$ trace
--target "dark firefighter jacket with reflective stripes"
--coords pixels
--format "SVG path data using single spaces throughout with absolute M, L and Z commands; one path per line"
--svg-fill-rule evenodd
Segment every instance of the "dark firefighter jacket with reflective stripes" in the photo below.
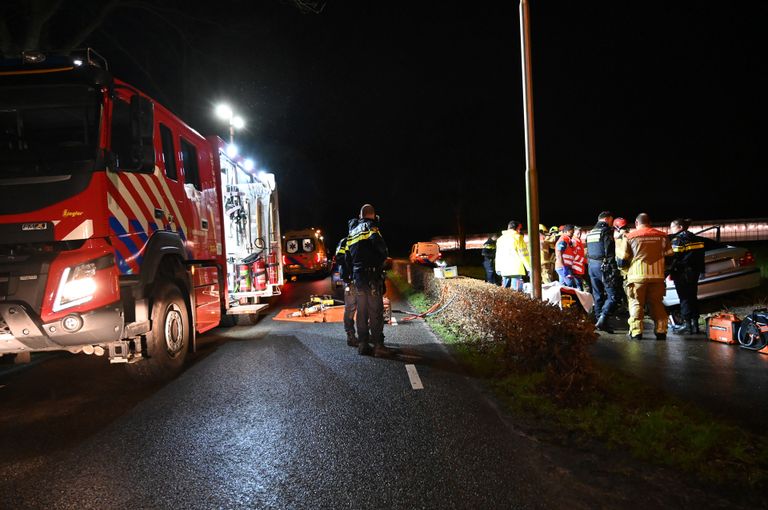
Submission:
M 698 275 L 704 272 L 705 264 L 705 247 L 703 238 L 697 236 L 689 231 L 686 230 L 681 232 L 672 238 L 671 243 L 673 253 L 672 260 L 670 267 L 670 274 L 674 278 L 687 272 L 693 273 Z
M 383 267 L 388 254 L 388 249 L 379 231 L 378 224 L 374 219 L 362 219 L 351 227 L 347 239 L 348 256 L 351 260 L 351 264 L 354 280 L 381 280 Z
M 493 238 L 489 238 L 484 242 L 482 250 L 482 256 L 486 259 L 491 259 L 491 260 L 495 259 L 496 251 L 496 242 Z
M 613 230 L 605 221 L 599 221 L 591 231 L 587 234 L 586 241 L 586 253 L 588 261 L 600 261 L 615 262 L 615 244 L 613 236 Z
M 344 281 L 348 281 L 351 277 L 351 272 L 348 266 L 348 259 L 347 238 L 345 237 L 340 240 L 337 247 L 335 255 L 335 262 L 338 269 L 340 278 Z

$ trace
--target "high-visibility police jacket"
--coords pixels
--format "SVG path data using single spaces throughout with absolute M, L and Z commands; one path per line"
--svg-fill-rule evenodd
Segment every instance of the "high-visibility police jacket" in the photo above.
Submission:
M 496 249 L 496 241 L 489 237 L 484 243 L 481 253 L 484 259 L 488 259 L 491 260 L 495 259 Z
M 343 237 L 338 243 L 335 255 L 335 263 L 338 268 L 340 277 L 343 281 L 347 282 L 351 281 L 352 274 L 349 253 L 347 246 L 347 238 Z
M 673 253 L 672 262 L 670 268 L 670 274 L 674 278 L 687 272 L 694 274 L 699 274 L 704 273 L 705 263 L 705 247 L 703 238 L 697 236 L 689 231 L 685 230 L 673 237 L 671 241 L 671 245 Z
M 527 274 L 530 269 L 530 259 L 527 246 L 522 235 L 515 230 L 505 230 L 497 241 L 496 248 L 495 269 L 503 276 L 521 276 Z
M 573 262 L 572 269 L 574 274 L 578 276 L 583 276 L 585 273 L 585 269 L 586 259 L 584 245 L 581 239 L 576 238 L 572 240 L 573 258 Z
M 590 263 L 601 262 L 613 262 L 615 257 L 615 245 L 613 235 L 613 230 L 605 221 L 599 221 L 591 231 L 587 234 L 586 243 L 586 250 L 587 258 Z
M 562 235 L 556 245 L 556 250 L 562 253 L 562 264 L 558 258 L 555 259 L 555 265 L 556 269 L 562 268 L 564 266 L 573 267 L 574 255 L 571 238 L 566 235 Z
M 348 257 L 350 257 L 353 277 L 357 283 L 358 280 L 367 281 L 380 280 L 382 276 L 383 265 L 388 255 L 388 249 L 380 233 L 377 222 L 372 219 L 361 219 L 351 227 L 347 240 Z
M 643 226 L 627 234 L 625 252 L 620 263 L 623 267 L 628 265 L 627 278 L 627 283 L 637 283 L 660 282 L 665 279 L 665 257 L 672 254 L 671 246 L 666 234 L 659 230 Z

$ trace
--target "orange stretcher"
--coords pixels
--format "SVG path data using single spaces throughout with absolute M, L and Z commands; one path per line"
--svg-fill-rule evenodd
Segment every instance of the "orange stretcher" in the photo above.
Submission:
M 291 316 L 300 312 L 300 308 L 284 308 L 273 317 L 273 320 L 306 323 L 343 322 L 344 306 L 339 304 L 339 306 L 327 307 L 323 309 L 305 316 Z

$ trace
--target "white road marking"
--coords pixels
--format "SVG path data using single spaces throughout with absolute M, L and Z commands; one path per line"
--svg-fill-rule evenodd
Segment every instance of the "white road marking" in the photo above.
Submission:
M 414 364 L 406 364 L 405 367 L 408 374 L 409 379 L 413 389 L 415 390 L 419 390 L 424 388 L 416 368 Z
M 397 326 L 398 324 L 398 323 L 395 317 L 392 317 L 391 320 L 391 325 Z

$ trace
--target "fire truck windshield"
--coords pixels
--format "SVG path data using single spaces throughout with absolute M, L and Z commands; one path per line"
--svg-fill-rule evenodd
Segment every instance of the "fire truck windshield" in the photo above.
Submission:
M 28 86 L 0 87 L 0 182 L 10 180 L 64 176 L 92 171 L 97 154 L 100 111 L 100 97 L 94 88 L 82 85 L 48 85 L 44 86 Z

